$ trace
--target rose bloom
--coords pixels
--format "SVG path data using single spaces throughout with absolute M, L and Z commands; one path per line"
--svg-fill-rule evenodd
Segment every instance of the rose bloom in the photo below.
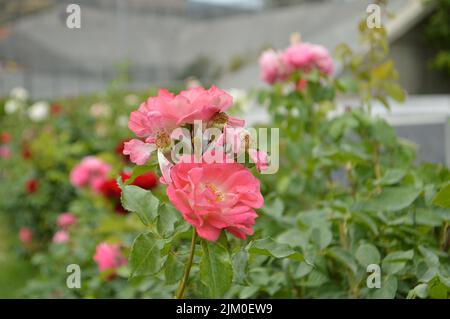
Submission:
M 32 239 L 33 239 L 33 235 L 31 230 L 27 227 L 21 227 L 19 231 L 19 238 L 22 243 L 25 244 L 31 243 Z
M 296 70 L 301 70 L 306 73 L 310 72 L 313 68 L 318 68 L 320 72 L 330 76 L 333 71 L 333 61 L 327 49 L 321 46 L 308 43 L 298 43 L 292 45 L 288 48 L 282 53 L 282 59 L 285 66 L 289 73 L 290 73 Z
M 31 179 L 27 181 L 25 187 L 26 185 L 26 191 L 30 194 L 31 194 L 37 191 L 39 187 L 39 183 L 38 180 L 34 179 Z
M 129 155 L 132 162 L 143 166 L 153 151 L 164 149 L 171 146 L 171 134 L 174 129 L 188 123 L 192 124 L 195 120 L 208 121 L 212 120 L 216 115 L 225 112 L 232 104 L 232 97 L 224 91 L 214 86 L 209 89 L 205 89 L 201 87 L 192 88 L 188 90 L 182 91 L 177 95 L 175 95 L 166 90 L 161 89 L 156 97 L 151 97 L 145 102 L 141 104 L 138 110 L 131 113 L 129 123 L 129 128 L 139 137 L 145 140 L 133 139 L 125 143 L 123 154 Z
M 111 169 L 110 165 L 94 156 L 88 156 L 83 159 L 78 165 L 73 168 L 70 174 L 70 180 L 73 186 L 78 187 L 90 186 L 92 190 L 96 192 L 100 192 L 101 187 Z
M 96 252 L 93 258 L 96 263 L 97 263 L 99 271 L 102 272 L 108 270 L 114 270 L 122 266 L 127 264 L 127 259 L 123 255 L 120 250 L 120 246 L 117 244 L 110 244 L 103 242 L 96 246 Z
M 0 139 L 1 143 L 5 144 L 9 142 L 10 142 L 11 138 L 11 135 L 7 132 L 5 131 L 1 133 L 1 135 Z
M 61 228 L 66 229 L 68 228 L 77 222 L 77 220 L 76 216 L 69 212 L 66 212 L 59 215 L 57 221 L 57 225 Z
M 238 238 L 245 239 L 247 235 L 254 234 L 251 226 L 255 224 L 257 215 L 254 209 L 262 207 L 263 203 L 263 198 L 260 192 L 260 182 L 242 164 L 234 163 L 207 163 L 204 155 L 201 163 L 194 163 L 194 158 L 190 156 L 182 157 L 179 163 L 173 166 L 170 173 L 172 181 L 167 188 L 167 195 L 176 209 L 180 211 L 185 220 L 194 226 L 199 236 L 210 241 L 214 241 L 218 239 L 223 228 Z M 168 183 L 162 178 L 163 183 Z
M 121 194 L 121 189 L 117 183 L 116 179 L 112 178 L 104 181 L 100 188 L 100 192 L 106 197 L 111 198 L 120 198 Z M 135 179 L 131 184 L 147 190 L 152 188 L 156 186 L 158 182 L 156 175 L 152 172 L 148 172 L 137 177 Z M 121 173 L 120 175 L 123 182 L 127 181 L 132 175 L 128 173 Z
M 59 230 L 54 234 L 53 239 L 52 238 L 53 243 L 61 244 L 67 242 L 69 239 L 69 234 L 64 230 Z
M 261 79 L 267 83 L 272 84 L 277 81 L 281 81 L 286 80 L 287 76 L 284 67 L 282 63 L 280 54 L 271 49 L 264 51 L 259 60 L 260 67 L 261 71 Z
M 7 145 L 0 145 L 0 158 L 7 159 L 9 159 L 12 155 L 12 153 L 10 147 Z

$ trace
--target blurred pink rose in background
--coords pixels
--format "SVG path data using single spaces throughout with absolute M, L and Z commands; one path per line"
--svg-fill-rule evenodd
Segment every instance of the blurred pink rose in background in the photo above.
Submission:
M 59 215 L 57 221 L 57 225 L 61 228 L 67 229 L 68 228 L 72 225 L 76 223 L 77 220 L 76 216 L 69 212 L 66 212 Z
M 32 239 L 33 239 L 33 235 L 31 230 L 27 227 L 21 227 L 19 231 L 19 238 L 22 243 L 27 244 L 27 243 L 31 243 Z
M 76 166 L 72 170 L 70 174 L 70 180 L 73 186 L 77 187 L 81 187 L 90 186 L 92 190 L 96 192 L 100 192 L 101 186 L 106 178 L 107 178 L 111 168 L 109 164 L 94 156 L 87 156 Z
M 52 240 L 54 244 L 55 243 L 59 244 L 67 242 L 69 239 L 69 234 L 64 230 L 58 230 L 54 235 Z
M 108 270 L 115 270 L 120 267 L 127 264 L 127 260 L 121 252 L 120 249 L 120 245 L 116 244 L 111 244 L 103 242 L 98 244 L 96 248 L 96 252 L 93 258 L 96 263 L 97 263 L 99 271 L 102 272 Z

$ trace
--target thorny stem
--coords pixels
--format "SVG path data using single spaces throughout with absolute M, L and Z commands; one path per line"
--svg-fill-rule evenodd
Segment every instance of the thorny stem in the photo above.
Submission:
M 186 286 L 189 276 L 192 264 L 195 251 L 196 242 L 197 236 L 196 230 L 193 228 L 192 238 L 191 241 L 191 245 L 188 259 L 186 265 L 184 274 L 182 280 L 181 280 L 178 288 L 177 289 L 175 296 L 176 299 L 183 299 Z

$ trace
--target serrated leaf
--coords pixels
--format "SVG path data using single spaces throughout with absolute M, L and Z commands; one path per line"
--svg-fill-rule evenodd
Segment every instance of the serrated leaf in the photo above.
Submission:
M 136 213 L 139 217 L 144 225 L 150 225 L 155 219 L 158 215 L 159 200 L 149 191 L 136 186 L 130 185 L 132 186 L 124 186 L 122 189 L 122 197 L 121 195 L 122 206 L 127 210 Z
M 233 279 L 235 283 L 244 285 L 246 282 L 248 266 L 248 253 L 245 249 L 241 249 L 232 257 L 233 271 Z
M 159 239 L 151 232 L 146 232 L 148 233 L 143 233 L 137 236 L 132 245 L 130 254 L 129 258 L 129 262 L 131 270 L 131 277 L 138 276 L 142 276 L 151 275 L 157 273 L 161 268 L 161 250 L 164 246 L 165 242 L 163 240 Z
M 160 205 L 157 223 L 157 228 L 158 232 L 162 237 L 167 238 L 173 234 L 175 230 L 175 225 L 178 220 L 179 213 L 172 206 L 167 204 Z
M 304 261 L 304 258 L 302 254 L 292 249 L 289 245 L 285 244 L 278 243 L 269 237 L 269 238 L 262 239 L 251 242 L 248 247 L 248 250 L 250 253 L 262 255 L 275 257 L 276 258 L 287 258 L 292 259 L 298 261 Z
M 202 248 L 203 252 L 200 264 L 200 273 L 199 271 L 200 280 L 209 292 L 209 298 L 222 298 L 226 292 L 230 289 L 233 277 L 233 272 L 231 260 L 229 252 L 226 246 L 220 240 L 216 242 L 210 242 L 202 239 Z

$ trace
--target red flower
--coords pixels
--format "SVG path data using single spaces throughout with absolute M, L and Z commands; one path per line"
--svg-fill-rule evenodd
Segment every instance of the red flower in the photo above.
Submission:
M 26 182 L 26 191 L 30 194 L 31 194 L 37 191 L 39 187 L 39 183 L 38 180 L 34 179 L 31 179 Z
M 101 186 L 100 188 L 100 192 L 106 197 L 111 198 L 120 198 L 121 194 L 121 190 L 118 184 L 117 183 L 116 179 L 112 178 L 111 179 L 105 180 Z M 127 180 L 130 176 L 128 174 L 122 173 L 121 175 L 122 181 L 123 181 Z
M 132 185 L 134 185 L 148 190 L 156 186 L 158 182 L 157 176 L 152 172 L 148 172 L 139 176 L 133 181 Z
M 22 151 L 21 153 L 23 158 L 26 159 L 26 160 L 31 158 L 32 154 L 30 149 L 28 145 L 27 144 L 23 144 L 22 147 Z
M 2 144 L 4 144 L 8 143 L 11 139 L 11 135 L 8 132 L 4 131 L 6 132 L 2 132 L 1 135 L 0 140 Z
M 130 141 L 130 139 L 126 139 L 121 141 L 116 145 L 115 152 L 124 158 L 125 161 L 130 161 L 130 159 L 129 155 L 127 155 L 123 154 L 124 146 L 125 143 L 129 141 Z
M 56 115 L 60 114 L 62 110 L 63 107 L 59 104 L 57 103 L 53 103 L 51 106 L 51 114 Z

